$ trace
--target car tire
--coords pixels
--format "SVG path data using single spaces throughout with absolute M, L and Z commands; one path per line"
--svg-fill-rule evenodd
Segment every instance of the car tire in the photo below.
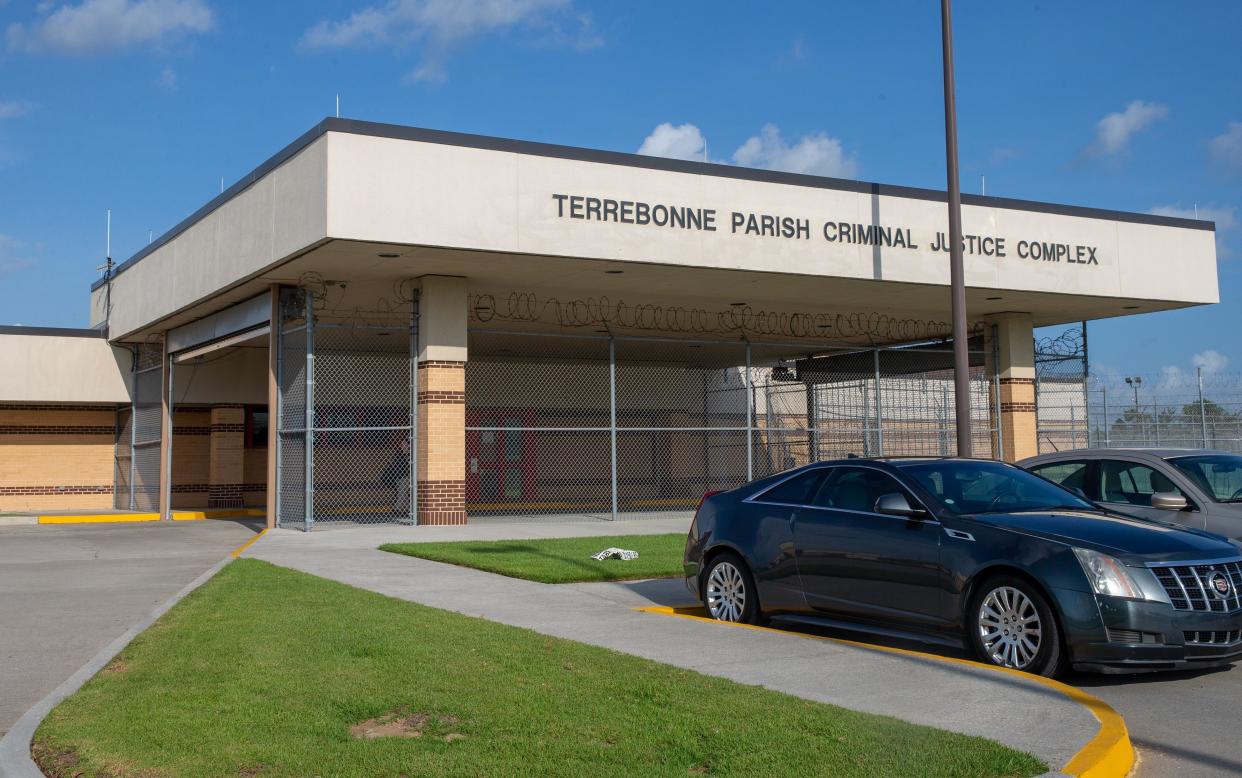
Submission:
M 1011 575 L 991 577 L 981 585 L 971 599 L 966 619 L 967 638 L 979 658 L 986 663 L 1053 678 L 1062 668 L 1065 656 L 1058 623 L 1051 605 L 1041 591 L 1027 580 Z
M 747 565 L 737 554 L 727 552 L 718 555 L 712 559 L 703 576 L 700 595 L 708 616 L 713 619 L 726 622 L 758 625 L 766 622 L 759 604 L 755 583 Z

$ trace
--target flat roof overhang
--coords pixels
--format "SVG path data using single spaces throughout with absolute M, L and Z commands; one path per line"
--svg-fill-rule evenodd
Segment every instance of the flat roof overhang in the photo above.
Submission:
M 723 310 L 738 302 L 775 315 L 863 313 L 900 319 L 948 320 L 947 256 L 933 247 L 945 216 L 943 192 L 331 119 L 318 125 L 94 286 L 93 322 L 109 318 L 111 338 L 134 340 L 189 322 L 261 293 L 271 283 L 298 284 L 309 279 L 336 281 L 334 305 L 362 310 L 390 299 L 393 283 L 426 274 L 466 276 L 475 293 L 536 295 L 540 300 L 607 300 L 626 304 Z M 964 232 L 1009 238 L 1009 258 L 967 256 L 969 318 L 1007 311 L 1031 312 L 1037 326 L 1217 302 L 1214 225 L 1208 222 L 988 197 L 964 196 Z M 645 201 L 718 211 L 717 230 L 672 230 L 569 217 L 567 197 Z M 909 237 L 916 249 L 831 241 L 821 223 L 886 226 Z M 806 219 L 809 234 L 792 240 L 737 231 L 730 212 Z M 1096 263 L 1042 262 L 1016 258 L 1019 238 L 1088 248 Z
M 894 322 L 947 323 L 949 319 L 949 291 L 943 285 L 675 266 L 655 263 L 494 253 L 330 239 L 291 260 L 131 333 L 127 340 L 142 340 L 167 329 L 182 326 L 266 292 L 272 284 L 327 286 L 327 313 L 343 317 L 352 313 L 363 319 L 403 309 L 396 285 L 423 275 L 463 276 L 471 279 L 471 295 L 485 295 L 501 315 L 472 312 L 472 324 L 482 327 L 595 332 L 598 325 L 556 326 L 550 307 L 537 324 L 509 319 L 510 295 L 530 296 L 518 305 L 565 306 L 584 303 L 596 307 L 606 301 L 607 308 L 649 306 L 700 309 L 711 314 L 734 311 L 741 302 L 752 314 L 886 317 Z M 1015 311 L 1030 312 L 1036 327 L 1187 307 L 1192 303 L 972 287 L 967 289 L 969 320 L 979 322 L 989 315 Z M 898 343 L 919 338 L 901 337 L 899 327 L 890 338 L 874 332 L 875 343 Z M 840 334 L 828 332 L 822 340 L 833 342 L 849 340 Z

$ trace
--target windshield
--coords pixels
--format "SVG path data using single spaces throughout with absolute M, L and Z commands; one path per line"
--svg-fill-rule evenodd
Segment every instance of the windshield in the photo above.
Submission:
M 1242 503 L 1242 456 L 1225 454 L 1182 457 L 1168 460 L 1216 502 L 1227 503 Z
M 904 463 L 895 463 L 941 503 L 945 509 L 958 514 L 1029 511 L 1056 509 L 1094 510 L 1095 506 L 1071 492 L 1019 468 L 997 462 L 965 460 L 935 460 Z

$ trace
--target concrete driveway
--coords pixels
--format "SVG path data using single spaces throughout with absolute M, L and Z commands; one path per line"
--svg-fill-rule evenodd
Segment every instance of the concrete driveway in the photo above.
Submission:
M 262 518 L 245 522 L 217 520 L 165 523 L 65 525 L 0 527 L 0 660 L 0 737 L 20 716 L 128 628 L 251 537 L 262 527 Z

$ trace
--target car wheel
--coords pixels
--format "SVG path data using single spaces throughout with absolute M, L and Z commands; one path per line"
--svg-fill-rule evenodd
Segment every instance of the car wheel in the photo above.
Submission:
M 1061 669 L 1064 655 L 1058 625 L 1051 607 L 1045 597 L 1029 582 L 1013 576 L 998 576 L 985 582 L 972 599 L 967 625 L 968 634 L 978 656 L 986 663 L 1051 677 Z
M 702 600 L 710 617 L 719 621 L 752 624 L 763 623 L 763 618 L 759 606 L 755 584 L 746 564 L 736 554 L 726 553 L 714 558 L 707 569 L 703 585 Z

